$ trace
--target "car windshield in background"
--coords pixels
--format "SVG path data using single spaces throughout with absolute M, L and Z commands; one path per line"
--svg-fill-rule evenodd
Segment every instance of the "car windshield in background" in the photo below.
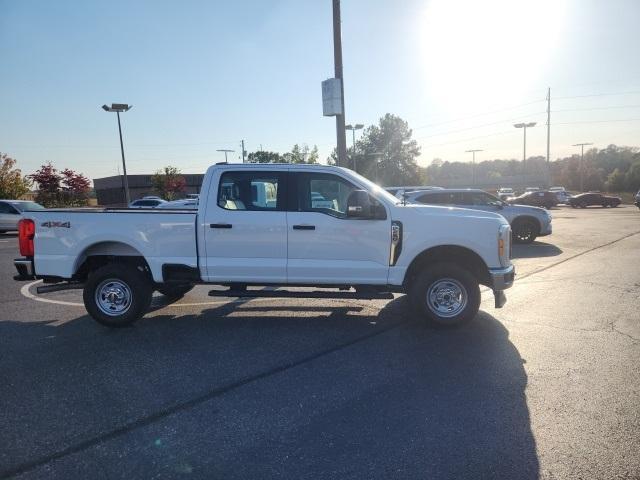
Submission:
M 43 210 L 46 208 L 36 202 L 28 201 L 26 202 L 11 202 L 12 205 L 17 209 L 22 212 L 24 211 Z

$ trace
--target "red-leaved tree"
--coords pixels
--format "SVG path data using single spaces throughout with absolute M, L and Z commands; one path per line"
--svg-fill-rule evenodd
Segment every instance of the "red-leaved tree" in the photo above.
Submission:
M 38 192 L 36 197 L 36 201 L 47 207 L 61 207 L 84 206 L 87 204 L 88 196 L 90 188 L 90 180 L 82 174 L 67 168 L 60 173 L 50 162 L 39 167 L 41 168 L 28 177 L 38 184 Z

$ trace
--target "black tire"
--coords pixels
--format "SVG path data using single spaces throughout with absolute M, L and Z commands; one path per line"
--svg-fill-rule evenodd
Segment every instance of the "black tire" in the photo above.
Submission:
M 408 288 L 408 299 L 414 313 L 420 318 L 437 327 L 454 327 L 459 326 L 473 319 L 478 312 L 481 298 L 478 280 L 467 270 L 453 263 L 439 263 L 428 267 L 414 278 Z M 452 307 L 448 306 L 448 302 L 457 298 L 459 305 Z M 445 313 L 441 310 L 450 308 L 451 312 Z M 453 293 L 453 297 L 446 296 Z
M 583 209 L 587 207 L 588 206 L 584 203 L 580 203 L 578 206 Z
M 529 244 L 533 242 L 537 237 L 539 233 L 539 226 L 533 220 L 523 219 L 521 220 L 517 220 L 513 222 L 512 229 L 512 236 L 514 243 L 525 244 Z
M 184 285 L 163 285 L 156 290 L 165 296 L 170 298 L 177 299 L 182 297 L 186 294 L 193 289 L 193 285 L 189 284 Z
M 109 327 L 125 327 L 140 319 L 148 310 L 152 296 L 152 282 L 147 272 L 141 267 L 120 263 L 111 263 L 99 268 L 90 274 L 85 284 L 83 292 L 83 299 L 87 311 L 97 322 Z M 107 303 L 111 303 L 112 310 L 110 314 L 105 313 L 109 308 Z M 102 304 L 97 303 L 101 294 L 103 299 Z M 109 302 L 108 297 L 109 293 L 115 297 Z M 122 304 L 117 304 L 112 300 L 118 300 Z
M 620 204 L 621 203 L 613 203 L 615 204 L 611 204 L 612 209 L 613 208 L 617 208 Z

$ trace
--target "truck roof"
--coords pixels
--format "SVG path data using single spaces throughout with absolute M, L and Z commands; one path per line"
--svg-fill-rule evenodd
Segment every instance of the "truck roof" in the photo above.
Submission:
M 284 169 L 282 168 L 301 170 L 307 169 L 346 170 L 350 170 L 346 168 L 332 165 L 318 164 L 303 164 L 281 163 L 219 163 L 209 167 L 209 169 L 240 169 L 244 168 L 265 170 L 263 169 Z

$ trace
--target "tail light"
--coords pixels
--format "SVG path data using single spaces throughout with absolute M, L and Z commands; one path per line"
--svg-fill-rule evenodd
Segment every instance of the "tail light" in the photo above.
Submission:
M 19 238 L 19 249 L 22 256 L 30 257 L 34 256 L 34 247 L 35 225 L 34 221 L 30 219 L 21 219 L 18 224 Z

